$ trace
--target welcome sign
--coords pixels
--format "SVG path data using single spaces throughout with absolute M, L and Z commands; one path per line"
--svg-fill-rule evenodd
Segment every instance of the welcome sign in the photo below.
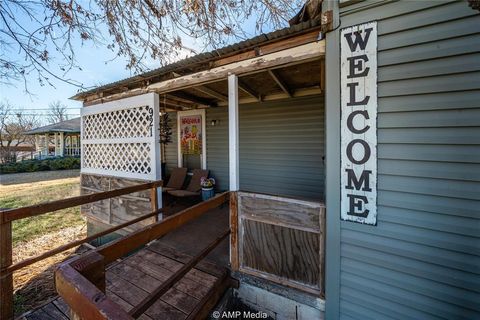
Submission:
M 341 34 L 341 152 L 341 219 L 365 224 L 376 225 L 377 207 L 377 22 L 371 22 L 342 29 Z

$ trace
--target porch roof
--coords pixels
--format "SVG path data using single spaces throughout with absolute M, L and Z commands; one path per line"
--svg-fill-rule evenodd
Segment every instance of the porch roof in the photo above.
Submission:
M 78 117 L 79 118 L 75 118 L 68 120 L 45 126 L 40 127 L 26 132 L 25 134 L 29 135 L 40 134 L 60 132 L 71 133 L 80 133 L 80 118 Z
M 208 70 L 216 66 L 215 61 L 222 59 L 251 50 L 259 50 L 259 46 L 275 42 L 295 36 L 301 35 L 320 28 L 321 24 L 320 19 L 314 19 L 268 33 L 259 35 L 255 37 L 218 49 L 209 52 L 196 55 L 142 74 L 131 77 L 76 94 L 70 99 L 79 100 L 84 100 L 88 97 L 100 94 L 104 96 L 147 86 L 152 83 L 167 80 L 201 71 Z

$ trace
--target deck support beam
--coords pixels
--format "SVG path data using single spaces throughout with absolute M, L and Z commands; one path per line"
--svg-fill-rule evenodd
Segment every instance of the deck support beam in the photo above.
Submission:
M 239 191 L 239 108 L 238 97 L 238 77 L 234 74 L 229 74 L 228 79 L 229 100 L 228 106 L 229 128 L 229 169 L 230 187 L 230 191 Z

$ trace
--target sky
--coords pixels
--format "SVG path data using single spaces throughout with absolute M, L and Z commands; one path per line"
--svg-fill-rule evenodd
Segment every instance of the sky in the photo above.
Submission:
M 41 115 L 41 120 L 46 123 L 49 104 L 55 101 L 59 101 L 67 106 L 69 118 L 79 116 L 79 111 L 81 107 L 81 102 L 68 99 L 75 95 L 79 89 L 74 86 L 58 80 L 52 80 L 54 87 L 47 84 L 41 86 L 38 82 L 36 75 L 27 76 L 27 81 L 28 91 L 33 94 L 26 93 L 23 81 L 12 82 L 9 86 L 0 82 L 0 101 L 8 101 L 15 109 L 22 109 L 25 114 L 35 113 Z M 82 44 L 80 40 L 75 40 L 73 44 L 76 55 L 77 63 L 83 70 L 72 69 L 65 77 L 81 82 L 85 87 L 89 88 L 117 81 L 135 75 L 124 67 L 127 65 L 125 58 L 119 57 L 113 60 L 115 53 L 100 45 L 96 45 L 89 41 Z M 253 18 L 251 21 L 246 21 L 243 27 L 253 36 L 255 32 L 255 22 Z M 50 65 L 52 71 L 62 74 L 58 67 L 58 63 L 55 56 L 53 55 Z M 182 41 L 189 47 L 198 48 L 202 47 L 192 39 L 187 39 L 183 38 Z M 145 64 L 151 69 L 157 68 L 161 65 L 159 61 L 147 61 Z M 28 18 L 22 16 L 18 22 L 23 25 L 27 26 L 31 23 Z M 12 51 L 1 53 L 14 57 L 22 54 L 21 52 L 13 50 Z M 265 33 L 272 30 L 264 30 Z M 185 53 L 182 57 L 186 57 Z

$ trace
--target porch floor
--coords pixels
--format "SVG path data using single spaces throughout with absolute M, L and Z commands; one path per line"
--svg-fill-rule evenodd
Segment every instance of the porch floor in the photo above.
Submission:
M 109 297 L 127 311 L 137 305 L 146 297 L 186 263 L 195 255 L 205 248 L 229 228 L 228 205 L 213 210 L 148 245 L 134 254 L 119 261 L 109 266 L 106 273 L 106 292 Z M 228 238 L 226 238 L 204 259 L 199 263 L 147 310 L 139 319 L 186 319 L 202 302 L 214 285 L 217 279 L 223 277 L 227 271 L 228 263 Z M 53 319 L 70 319 L 69 307 L 60 296 L 49 303 L 23 316 L 22 319 L 34 320 Z

